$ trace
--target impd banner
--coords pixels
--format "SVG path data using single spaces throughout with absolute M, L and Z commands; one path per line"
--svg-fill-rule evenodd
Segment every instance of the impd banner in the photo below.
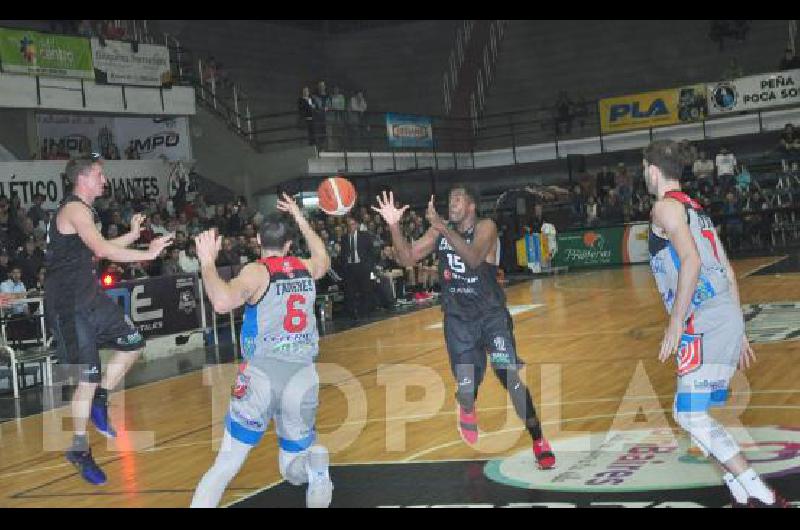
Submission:
M 387 113 L 386 118 L 387 136 L 388 142 L 391 147 L 424 147 L 429 148 L 433 147 L 433 136 L 431 118 L 422 116 Z
M 48 149 L 53 145 L 63 145 L 68 152 L 79 151 L 81 142 L 88 140 L 91 144 L 90 150 L 103 153 L 110 144 L 116 145 L 121 157 L 125 158 L 125 150 L 131 145 L 138 151 L 140 159 L 145 160 L 159 159 L 164 157 L 168 160 L 192 160 L 189 137 L 188 118 L 184 117 L 167 118 L 123 117 L 37 113 L 36 118 L 40 149 L 44 146 Z

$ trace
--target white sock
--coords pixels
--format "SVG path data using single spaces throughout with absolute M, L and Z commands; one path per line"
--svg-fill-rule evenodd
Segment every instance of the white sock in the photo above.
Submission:
M 744 488 L 737 480 L 732 473 L 729 472 L 724 474 L 723 478 L 732 495 L 736 501 L 741 504 L 747 503 L 748 499 L 748 493 Z
M 763 502 L 769 504 L 773 504 L 775 501 L 775 497 L 773 491 L 765 484 L 754 470 L 750 468 L 735 478 L 746 491 L 748 496 L 757 498 Z
M 322 446 L 314 446 L 309 449 L 307 455 L 307 470 L 309 482 L 315 477 L 320 477 L 329 478 L 329 474 L 328 470 L 329 464 L 329 454 L 326 448 Z

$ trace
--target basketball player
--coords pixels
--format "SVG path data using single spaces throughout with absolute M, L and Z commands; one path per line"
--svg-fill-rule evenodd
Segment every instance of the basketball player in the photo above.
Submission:
M 330 268 L 330 259 L 324 243 L 311 227 L 294 201 L 285 194 L 276 207 L 290 216 L 273 213 L 266 217 L 258 235 L 263 258 L 245 266 L 237 277 L 229 282 L 222 281 L 217 272 L 215 262 L 222 240 L 213 230 L 197 235 L 196 243 L 205 288 L 215 310 L 223 314 L 245 304 L 245 311 L 241 334 L 242 353 L 245 360 L 239 368 L 226 418 L 223 441 L 214 464 L 199 482 L 191 507 L 216 507 L 226 487 L 238 472 L 252 448 L 260 441 L 271 419 L 275 418 L 279 447 L 279 468 L 283 477 L 293 485 L 308 483 L 306 501 L 307 507 L 329 507 L 333 486 L 328 473 L 328 451 L 316 444 L 315 419 L 317 407 L 318 381 L 314 360 L 318 354 L 318 333 L 314 308 L 316 293 L 314 281 L 324 276 Z M 296 225 L 309 246 L 311 257 L 307 260 L 288 256 Z
M 89 416 L 97 429 L 105 437 L 114 438 L 117 434 L 109 422 L 107 400 L 108 392 L 115 388 L 135 361 L 145 344 L 145 340 L 120 307 L 101 289 L 95 268 L 94 257 L 120 262 L 136 262 L 153 260 L 171 243 L 173 235 L 169 234 L 153 240 L 147 250 L 127 249 L 139 238 L 143 215 L 133 215 L 130 233 L 111 240 L 104 239 L 98 229 L 99 219 L 91 204 L 103 194 L 106 181 L 101 156 L 94 154 L 89 158 L 69 161 L 65 173 L 74 185 L 73 193 L 63 200 L 48 228 L 48 243 L 46 257 L 45 303 L 47 316 L 57 342 L 60 361 L 73 370 L 77 369 L 79 382 L 71 403 L 74 434 L 72 445 L 66 453 L 67 460 L 76 466 L 85 480 L 94 485 L 106 483 L 106 476 L 93 460 L 86 431 Z M 116 351 L 101 379 L 99 345 L 106 345 Z
M 398 263 L 409 268 L 433 252 L 437 253 L 445 336 L 452 372 L 457 382 L 458 426 L 462 440 L 471 445 L 477 443 L 478 437 L 476 401 L 479 387 L 485 374 L 488 354 L 495 375 L 510 394 L 516 413 L 523 421 L 533 440 L 533 453 L 540 469 L 549 469 L 555 466 L 555 456 L 543 434 L 529 391 L 519 377 L 518 371 L 524 365 L 517 355 L 511 316 L 507 310 L 505 294 L 497 281 L 497 228 L 491 219 L 477 219 L 478 195 L 467 186 L 458 185 L 451 189 L 449 196 L 449 223 L 440 218 L 435 209 L 433 195 L 429 201 L 426 217 L 432 226 L 417 240 L 409 243 L 401 233 L 400 220 L 408 206 L 396 208 L 392 191 L 377 198 L 378 207 L 372 209 L 380 214 L 389 226 Z
M 735 273 L 718 238 L 712 221 L 699 204 L 681 191 L 679 180 L 686 157 L 677 143 L 667 140 L 651 142 L 644 154 L 644 175 L 648 190 L 657 199 L 651 211 L 651 231 L 649 235 L 650 262 L 657 286 L 670 316 L 658 359 L 664 362 L 674 355 L 677 361 L 677 389 L 674 404 L 674 418 L 700 448 L 721 466 L 725 482 L 731 491 L 734 507 L 788 507 L 788 503 L 765 484 L 744 458 L 738 445 L 724 427 L 708 414 L 709 407 L 723 405 L 726 400 L 729 382 L 737 367 L 747 368 L 756 358 L 744 331 L 744 325 Z

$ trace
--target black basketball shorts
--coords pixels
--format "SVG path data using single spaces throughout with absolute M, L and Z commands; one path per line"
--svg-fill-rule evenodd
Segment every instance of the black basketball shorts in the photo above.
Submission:
M 137 351 L 144 347 L 145 339 L 125 314 L 122 308 L 103 293 L 96 295 L 90 304 L 67 309 L 62 306 L 50 318 L 60 362 L 64 364 L 78 367 L 80 382 L 100 383 L 101 378 L 99 347 L 104 346 L 117 351 Z
M 512 318 L 507 309 L 503 308 L 482 315 L 479 319 L 469 320 L 446 314 L 444 318 L 444 333 L 452 372 L 458 381 L 463 376 L 465 367 L 473 367 L 476 386 L 480 384 L 485 373 L 487 358 L 495 369 L 519 369 L 523 364 L 517 355 Z

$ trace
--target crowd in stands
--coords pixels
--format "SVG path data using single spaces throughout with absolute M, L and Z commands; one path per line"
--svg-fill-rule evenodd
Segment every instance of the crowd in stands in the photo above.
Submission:
M 123 40 L 128 37 L 126 28 L 112 20 L 50 20 L 49 23 L 50 32 L 69 35 L 81 36 L 89 38 L 96 37 L 103 39 L 116 40 Z
M 357 141 L 368 130 L 364 114 L 367 110 L 367 103 L 363 90 L 357 90 L 347 95 L 342 92 L 338 86 L 334 86 L 332 92 L 328 93 L 325 81 L 319 81 L 313 94 L 308 86 L 303 88 L 297 102 L 298 116 L 300 126 L 306 129 L 308 136 L 308 144 L 322 148 L 335 149 L 339 147 L 346 134 Z

